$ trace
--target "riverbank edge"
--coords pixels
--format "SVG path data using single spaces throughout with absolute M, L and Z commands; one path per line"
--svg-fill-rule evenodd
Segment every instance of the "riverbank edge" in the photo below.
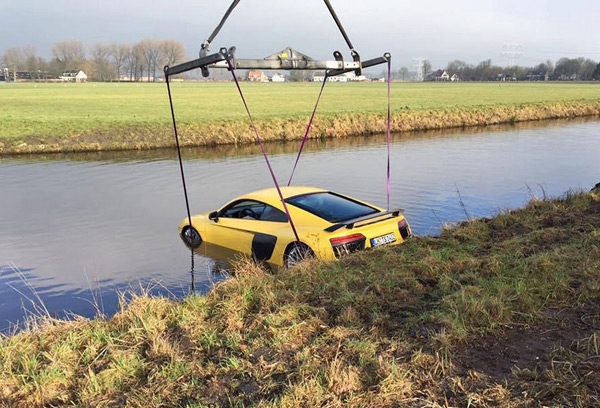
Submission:
M 600 99 L 596 100 L 569 101 L 498 106 L 481 106 L 427 110 L 417 110 L 405 108 L 393 113 L 391 128 L 393 133 L 484 126 L 553 119 L 593 116 L 600 116 Z M 164 123 L 127 127 L 117 126 L 66 135 L 41 137 L 29 136 L 0 140 L 0 156 L 25 154 L 140 150 L 148 150 L 174 147 L 172 125 Z M 193 147 L 227 145 L 241 145 L 255 143 L 255 135 L 246 120 L 197 123 L 179 123 L 178 128 L 181 147 Z M 387 126 L 385 113 L 355 113 L 330 116 L 316 117 L 310 135 L 310 139 L 362 136 L 386 133 Z M 256 121 L 262 138 L 266 141 L 286 141 L 302 139 L 308 119 L 295 117 L 261 120 Z
M 600 338 L 580 317 L 600 312 L 600 189 L 589 193 L 568 193 L 557 199 L 534 198 L 526 207 L 444 229 L 440 237 L 418 237 L 402 245 L 349 255 L 336 263 L 307 262 L 294 269 L 268 273 L 252 263 L 240 261 L 232 278 L 217 285 L 209 294 L 176 301 L 137 295 L 110 319 L 59 321 L 46 317 L 28 331 L 0 339 L 0 406 L 56 406 L 66 404 L 89 406 L 230 406 L 333 407 L 444 406 L 507 406 L 596 406 L 600 401 L 596 382 L 585 382 L 586 364 L 598 354 Z

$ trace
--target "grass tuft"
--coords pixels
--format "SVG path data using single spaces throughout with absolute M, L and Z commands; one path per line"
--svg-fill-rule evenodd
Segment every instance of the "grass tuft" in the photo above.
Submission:
M 192 296 L 179 302 L 134 295 L 112 319 L 57 321 L 45 316 L 33 327 L 0 339 L 0 406 L 145 406 L 315 407 L 465 406 L 490 407 L 568 406 L 591 407 L 600 405 L 597 375 L 600 338 L 593 324 L 600 308 L 600 195 L 570 192 L 560 199 L 533 199 L 524 209 L 503 212 L 494 218 L 474 220 L 444 230 L 440 237 L 418 237 L 401 246 L 356 253 L 332 263 L 310 261 L 292 269 L 269 272 L 247 259 L 239 260 L 231 277 L 205 296 Z

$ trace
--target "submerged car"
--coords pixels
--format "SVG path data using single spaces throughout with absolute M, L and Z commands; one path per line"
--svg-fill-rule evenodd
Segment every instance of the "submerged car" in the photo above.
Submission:
M 345 254 L 372 247 L 400 244 L 412 235 L 410 227 L 405 218 L 402 210 L 388 211 L 371 204 L 334 192 L 311 187 L 282 187 L 281 191 L 299 238 L 298 242 L 289 222 L 277 190 L 273 188 L 252 192 L 234 199 L 219 210 L 192 216 L 191 225 L 187 217 L 180 223 L 179 232 L 185 244 L 194 250 L 204 243 L 211 246 L 218 246 L 251 256 L 256 259 L 280 266 L 292 267 L 307 257 L 315 257 L 326 260 L 334 260 Z

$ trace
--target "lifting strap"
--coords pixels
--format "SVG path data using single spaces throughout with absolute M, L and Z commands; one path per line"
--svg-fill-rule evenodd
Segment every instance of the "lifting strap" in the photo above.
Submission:
M 334 20 L 346 42 L 350 50 L 354 51 L 354 47 L 351 42 L 335 11 L 332 6 L 329 0 L 324 0 L 324 1 Z
M 239 4 L 240 0 L 234 0 L 233 2 L 228 9 L 218 25 L 214 30 L 210 36 L 206 41 L 205 45 L 203 45 L 203 48 L 207 48 L 213 41 L 215 37 L 216 37 L 235 8 L 238 4 Z
M 390 157 L 391 143 L 391 81 L 392 77 L 391 68 L 391 56 L 388 56 L 387 63 L 388 72 L 387 81 L 387 209 L 389 212 L 390 208 L 391 184 L 391 161 Z
M 181 152 L 176 121 L 170 86 L 169 76 L 165 74 L 165 80 L 167 87 L 169 99 L 173 125 L 176 144 L 178 155 L 179 164 L 183 186 L 183 188 L 186 206 L 188 218 L 189 226 L 192 227 L 191 215 L 188 196 L 185 177 Z
M 326 83 L 328 79 L 328 71 L 326 71 L 324 79 L 314 108 L 303 139 L 294 165 L 287 185 L 290 186 L 297 166 L 302 153 L 309 135 L 315 116 L 322 94 Z
M 234 0 L 227 10 L 220 22 L 206 41 L 202 46 L 202 50 L 207 50 L 210 45 L 216 37 L 233 11 L 237 6 L 241 0 Z M 348 36 L 335 11 L 329 0 L 324 0 L 327 7 L 343 37 L 351 51 L 354 51 L 354 47 Z
M 301 242 L 289 211 L 275 174 L 271 166 L 270 161 L 262 140 L 257 129 L 238 80 L 236 76 L 234 67 L 229 58 L 227 62 L 237 88 L 247 113 L 251 125 L 253 129 L 270 173 L 274 183 L 284 209 L 297 242 L 300 244 Z

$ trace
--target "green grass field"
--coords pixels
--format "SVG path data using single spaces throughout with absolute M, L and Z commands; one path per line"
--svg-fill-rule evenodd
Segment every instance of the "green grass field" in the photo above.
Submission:
M 127 127 L 163 125 L 169 123 L 170 115 L 165 84 L 127 84 L 105 83 L 70 84 L 16 84 L 0 83 L 0 138 L 22 138 L 26 136 L 63 136 L 76 133 Z M 542 84 L 530 83 L 506 84 L 484 83 L 438 84 L 433 83 L 415 84 L 393 83 L 393 108 L 395 112 L 405 107 L 416 110 L 428 110 L 480 106 L 501 106 L 544 102 L 600 100 L 600 86 L 596 84 Z M 199 123 L 244 120 L 245 112 L 233 83 L 174 83 L 173 88 L 177 116 L 181 123 Z M 308 83 L 262 84 L 242 83 L 255 119 L 288 118 L 304 118 L 310 115 L 320 84 Z M 367 113 L 384 112 L 386 105 L 386 83 L 332 84 L 326 87 L 319 113 L 322 117 L 356 112 Z

